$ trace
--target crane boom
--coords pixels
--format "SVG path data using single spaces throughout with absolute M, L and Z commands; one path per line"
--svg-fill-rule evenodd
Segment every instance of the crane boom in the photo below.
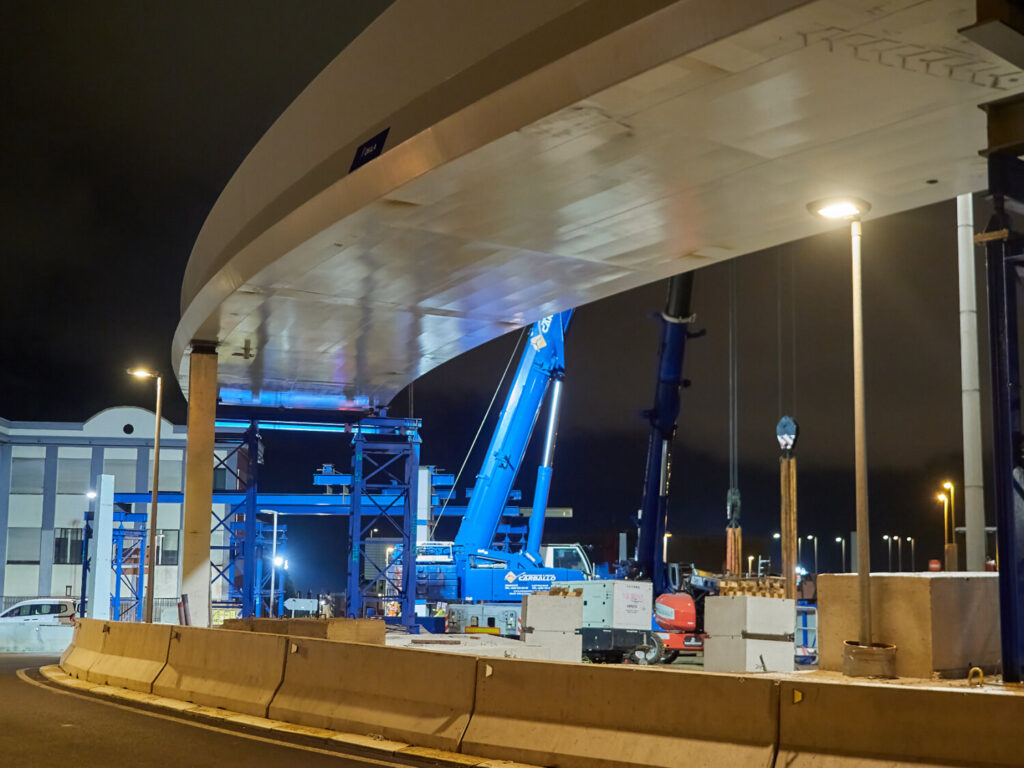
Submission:
M 462 522 L 454 541 L 456 549 L 465 552 L 490 548 L 508 497 L 520 467 L 549 383 L 564 376 L 564 338 L 573 310 L 568 310 L 537 321 L 532 328 L 472 493 Z
M 662 324 L 658 371 L 653 408 L 644 413 L 650 424 L 650 433 L 639 526 L 634 577 L 649 578 L 653 581 L 655 596 L 665 592 L 669 586 L 662 554 L 657 548 L 666 531 L 668 489 L 671 466 L 671 444 L 675 435 L 680 407 L 680 390 L 683 385 L 682 370 L 688 328 L 693 279 L 692 273 L 684 273 L 671 278 L 664 312 L 661 316 Z

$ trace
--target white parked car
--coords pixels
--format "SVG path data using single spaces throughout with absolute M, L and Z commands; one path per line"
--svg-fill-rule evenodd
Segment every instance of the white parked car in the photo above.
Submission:
M 77 602 L 69 598 L 37 598 L 19 602 L 0 614 L 0 624 L 20 623 L 73 625 L 77 610 Z

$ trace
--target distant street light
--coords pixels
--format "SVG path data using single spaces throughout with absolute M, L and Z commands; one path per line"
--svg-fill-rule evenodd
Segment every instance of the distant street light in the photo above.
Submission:
M 155 551 L 157 532 L 159 473 L 162 399 L 162 377 L 158 374 L 142 368 L 128 369 L 127 373 L 139 379 L 152 378 L 156 380 L 155 430 L 153 454 L 153 472 L 149 521 L 149 531 L 146 548 L 146 566 L 144 604 L 144 622 L 153 623 L 153 608 L 155 585 Z
M 844 537 L 836 537 L 835 541 L 841 544 L 841 569 L 843 573 L 847 572 L 846 563 L 846 542 Z
M 938 501 L 942 502 L 944 506 L 943 518 L 944 524 L 944 548 L 949 542 L 949 497 L 943 493 L 939 493 L 936 497 Z
M 748 555 L 748 577 L 752 577 L 752 570 L 754 555 Z
M 94 490 L 90 490 L 86 492 L 86 497 L 91 500 L 95 499 L 97 496 L 97 492 Z
M 806 540 L 813 541 L 814 549 L 814 568 L 815 580 L 817 577 L 819 572 L 818 559 L 818 537 L 814 535 L 806 535 Z
M 910 546 L 910 571 L 913 572 L 916 570 L 915 561 L 915 541 L 913 537 L 907 537 L 907 541 L 909 542 Z
M 949 523 L 950 539 L 950 543 L 956 543 L 955 508 L 955 489 L 954 484 L 950 481 L 945 481 L 941 486 L 949 492 L 949 515 L 950 519 Z
M 888 572 L 892 573 L 892 544 L 893 538 L 889 535 L 883 535 L 883 540 L 887 541 L 888 553 Z
M 902 572 L 902 539 L 899 535 L 894 537 L 897 543 L 897 570 Z

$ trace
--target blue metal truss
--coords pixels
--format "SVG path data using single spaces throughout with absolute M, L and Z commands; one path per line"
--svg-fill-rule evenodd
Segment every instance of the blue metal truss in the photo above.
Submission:
M 144 585 L 144 576 L 142 568 L 146 543 L 146 514 L 126 512 L 115 507 L 113 519 L 113 546 L 112 567 L 115 577 L 114 592 L 111 596 L 111 617 L 119 621 L 128 613 L 134 610 L 136 621 L 142 621 Z
M 418 419 L 379 417 L 363 418 L 360 429 L 353 435 L 352 484 L 347 551 L 348 574 L 346 616 L 388 615 L 392 606 L 398 605 L 402 624 L 415 632 L 415 525 L 420 443 Z M 393 532 L 401 538 L 401 564 L 397 568 L 388 562 L 378 562 L 367 548 L 367 541 L 375 527 Z M 366 579 L 364 565 L 368 565 L 372 576 Z

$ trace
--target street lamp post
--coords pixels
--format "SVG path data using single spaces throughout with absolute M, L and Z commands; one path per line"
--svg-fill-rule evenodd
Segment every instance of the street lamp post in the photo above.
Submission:
M 851 250 L 854 420 L 856 520 L 860 614 L 860 646 L 872 645 L 872 627 L 870 585 L 870 536 L 869 529 L 864 374 L 861 242 L 862 238 L 861 216 L 871 209 L 866 201 L 850 198 L 818 201 L 807 206 L 811 212 L 824 218 L 849 220 L 850 226 Z
M 813 541 L 814 559 L 814 568 L 815 580 L 817 577 L 819 572 L 818 563 L 818 537 L 815 535 L 807 535 L 806 540 Z
M 846 563 L 846 543 L 844 537 L 836 537 L 835 541 L 841 544 L 841 569 L 843 573 L 847 572 Z
M 941 486 L 949 492 L 949 540 L 945 551 L 946 569 L 954 571 L 959 570 L 958 546 L 956 537 L 955 514 L 955 485 L 950 481 L 945 481 Z
M 898 536 L 894 536 L 897 543 L 897 570 L 902 572 L 902 537 Z
M 909 542 L 910 546 L 910 571 L 914 572 L 916 568 L 915 563 L 915 542 L 913 537 L 907 537 L 907 541 Z
M 162 377 L 158 374 L 142 368 L 129 369 L 127 373 L 137 378 L 152 378 L 156 380 L 155 428 L 153 454 L 153 472 L 149 524 L 145 557 L 146 561 L 146 568 L 143 618 L 146 623 L 152 623 L 155 586 L 155 558 L 157 535 L 158 497 L 162 399 Z
M 949 542 L 949 525 L 948 521 L 949 513 L 949 499 L 947 495 L 943 493 L 939 493 L 936 497 L 938 501 L 942 502 L 944 507 L 943 511 L 944 533 L 944 548 Z
M 748 555 L 748 578 L 752 576 L 752 570 L 754 555 Z
M 888 572 L 892 573 L 892 544 L 893 538 L 889 535 L 883 535 L 883 540 L 887 541 L 888 555 Z

